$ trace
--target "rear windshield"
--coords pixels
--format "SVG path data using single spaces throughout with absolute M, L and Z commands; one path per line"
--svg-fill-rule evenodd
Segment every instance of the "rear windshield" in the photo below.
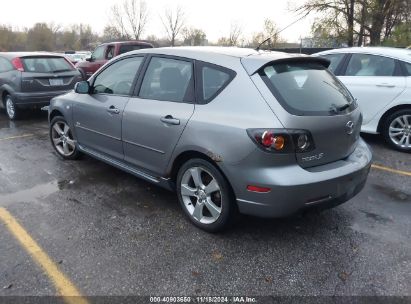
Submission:
M 353 110 L 356 105 L 350 93 L 335 76 L 330 73 L 324 66 L 319 63 L 313 62 L 292 62 L 288 63 L 276 63 L 264 67 L 260 73 L 262 78 L 276 98 L 289 113 L 296 115 L 335 115 L 349 112 Z
M 121 54 L 132 51 L 141 49 L 150 48 L 152 47 L 145 45 L 123 45 L 121 46 L 120 47 L 119 54 Z
M 27 57 L 22 59 L 23 64 L 25 72 L 44 73 L 54 73 L 59 72 L 70 71 L 74 69 L 68 62 L 65 58 L 57 57 Z

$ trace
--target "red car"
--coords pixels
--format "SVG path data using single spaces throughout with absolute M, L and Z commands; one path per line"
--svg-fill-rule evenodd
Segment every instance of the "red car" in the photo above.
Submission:
M 105 43 L 97 47 L 92 54 L 91 57 L 82 62 L 77 62 L 76 67 L 80 72 L 84 80 L 86 80 L 108 61 L 117 56 L 124 53 L 140 49 L 149 48 L 153 48 L 153 45 L 149 43 L 141 41 L 125 41 L 121 42 L 117 42 Z

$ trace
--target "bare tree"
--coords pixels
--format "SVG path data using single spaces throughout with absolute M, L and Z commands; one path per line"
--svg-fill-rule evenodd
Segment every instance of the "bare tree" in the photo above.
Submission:
M 171 44 L 171 46 L 175 46 L 175 41 L 177 37 L 180 33 L 185 23 L 185 16 L 184 12 L 181 7 L 177 7 L 175 10 L 167 9 L 164 14 L 164 15 L 161 19 L 163 25 L 166 31 L 169 40 Z
M 236 23 L 232 23 L 230 28 L 230 32 L 228 40 L 229 40 L 229 45 L 232 46 L 236 46 L 239 44 L 240 36 L 242 32 L 242 28 L 240 24 Z
M 125 0 L 123 4 L 123 9 L 126 14 L 128 23 L 130 25 L 133 36 L 133 38 L 137 40 L 141 39 L 142 34 L 145 29 L 148 19 L 148 12 L 146 2 L 142 0 L 138 1 L 139 0 Z
M 110 19 L 111 27 L 117 30 L 117 31 L 120 35 L 122 39 L 129 39 L 129 36 L 127 32 L 123 15 L 121 8 L 119 5 L 113 5 L 111 9 L 111 17 Z
M 116 32 L 120 34 L 121 38 L 126 39 L 132 38 L 136 40 L 142 39 L 140 38 L 145 29 L 148 21 L 148 11 L 146 3 L 144 0 L 123 0 L 122 6 L 117 4 L 111 7 L 111 14 L 110 23 L 108 26 L 116 30 Z

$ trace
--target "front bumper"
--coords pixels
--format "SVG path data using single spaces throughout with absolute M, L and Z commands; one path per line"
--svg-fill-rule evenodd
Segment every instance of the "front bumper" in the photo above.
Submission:
M 63 91 L 41 92 L 39 92 L 17 93 L 13 94 L 13 99 L 15 103 L 19 108 L 30 107 L 40 107 L 44 106 L 49 105 L 51 99 L 55 97 L 66 93 L 70 91 L 69 90 L 65 90 Z
M 346 159 L 320 166 L 304 169 L 297 164 L 283 167 L 259 168 L 242 173 L 241 183 L 237 178 L 235 190 L 238 206 L 241 213 L 263 217 L 285 217 L 306 209 L 315 207 L 330 208 L 345 202 L 361 191 L 364 186 L 371 166 L 372 154 L 365 142 L 361 138 L 357 147 L 351 155 Z M 254 193 L 246 190 L 247 185 L 256 185 L 271 188 L 269 193 Z

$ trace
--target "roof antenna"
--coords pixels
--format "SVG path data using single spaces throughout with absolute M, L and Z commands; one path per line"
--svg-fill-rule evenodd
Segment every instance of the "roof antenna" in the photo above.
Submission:
M 267 42 L 271 41 L 271 37 L 270 37 L 266 39 L 259 44 L 255 50 L 258 52 L 259 51 L 260 51 L 261 46 Z

